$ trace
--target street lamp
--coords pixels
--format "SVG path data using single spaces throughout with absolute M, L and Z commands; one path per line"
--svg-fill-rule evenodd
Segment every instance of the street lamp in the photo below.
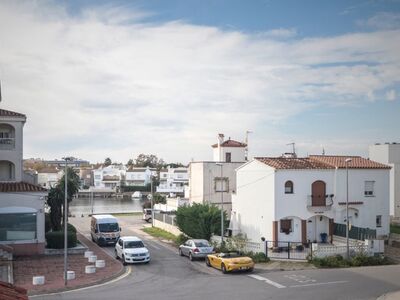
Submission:
M 150 177 L 151 183 L 151 192 L 150 197 L 151 205 L 151 209 L 152 219 L 151 217 L 152 223 L 152 227 L 154 227 L 154 210 L 153 206 L 154 201 L 153 200 L 154 196 L 153 191 L 153 176 L 151 173 Z
M 72 157 L 64 157 L 63 160 L 65 160 L 64 182 L 65 187 L 64 208 L 64 285 L 67 286 L 67 280 L 68 262 L 67 257 L 68 245 L 67 247 L 68 239 L 67 233 L 68 213 L 68 197 L 67 190 L 68 192 L 67 183 L 68 177 L 67 173 L 67 169 L 68 161 L 72 161 L 75 159 Z
M 216 163 L 216 165 L 220 166 L 220 173 L 221 191 L 220 189 L 221 197 L 221 247 L 223 246 L 223 242 L 224 224 L 224 218 L 223 201 L 223 194 L 224 190 L 223 185 L 223 163 Z
M 349 191 L 348 172 L 348 163 L 352 161 L 352 159 L 351 158 L 347 158 L 345 161 L 346 169 L 346 247 L 347 259 L 351 258 L 350 257 L 349 252 Z

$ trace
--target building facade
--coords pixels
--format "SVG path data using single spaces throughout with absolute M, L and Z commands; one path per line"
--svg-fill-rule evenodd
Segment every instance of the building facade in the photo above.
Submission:
M 250 240 L 258 242 L 263 238 L 269 241 L 296 242 L 322 242 L 325 235 L 328 241 L 332 239 L 336 224 L 346 224 L 346 216 L 347 186 L 349 195 L 349 221 L 352 226 L 360 228 L 375 230 L 378 238 L 388 237 L 389 231 L 389 177 L 390 167 L 359 157 L 331 156 L 310 156 L 306 158 L 257 158 L 237 169 L 237 191 L 233 198 L 233 204 L 230 227 L 234 234 L 240 232 L 246 234 Z M 346 164 L 348 168 L 348 186 Z M 347 157 L 352 160 L 346 163 Z
M 144 167 L 146 168 L 136 167 L 130 167 L 126 172 L 125 184 L 128 186 L 145 186 L 151 183 L 151 177 L 156 177 L 157 175 L 157 170 L 154 168 Z
M 169 194 L 172 193 L 178 195 L 182 195 L 183 197 L 185 186 L 187 186 L 189 181 L 188 168 L 182 167 L 177 168 L 173 168 L 167 167 L 169 168 L 160 170 L 159 181 L 159 185 L 156 191 L 159 193 L 165 193 Z

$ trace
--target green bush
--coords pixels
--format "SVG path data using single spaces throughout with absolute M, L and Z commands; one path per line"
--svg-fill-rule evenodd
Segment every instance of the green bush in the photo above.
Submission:
M 45 236 L 46 238 L 46 243 L 47 243 L 46 247 L 52 249 L 60 249 L 64 248 L 64 232 L 62 231 L 50 231 L 52 232 L 47 232 Z M 68 248 L 71 248 L 76 246 L 77 245 L 77 241 L 76 232 L 70 231 L 69 230 L 67 234 L 68 242 Z
M 349 261 L 345 260 L 341 255 L 336 255 L 334 256 L 330 256 L 322 258 L 314 258 L 312 261 L 312 262 L 316 267 L 325 268 L 335 268 L 346 267 L 350 266 L 350 265 Z
M 184 234 L 180 234 L 176 239 L 175 243 L 177 244 L 175 245 L 179 245 L 178 246 L 183 244 L 190 238 Z
M 368 266 L 385 265 L 390 264 L 389 260 L 385 257 L 381 256 L 367 256 L 363 254 L 358 254 L 358 255 L 352 258 L 351 263 L 352 266 Z
M 331 256 L 323 258 L 315 258 L 310 261 L 317 267 L 322 268 L 335 268 L 348 267 L 355 266 L 353 267 L 365 266 L 386 265 L 391 263 L 386 257 L 380 256 L 368 256 L 364 254 L 358 254 L 349 260 L 348 259 L 344 259 L 341 255 Z
M 251 253 L 247 253 L 248 256 L 252 258 L 255 263 L 263 263 L 268 262 L 271 260 L 262 252 L 255 253 L 249 252 Z
M 76 235 L 77 230 L 74 225 L 73 225 L 69 223 L 67 225 L 67 231 L 70 232 L 74 232 Z

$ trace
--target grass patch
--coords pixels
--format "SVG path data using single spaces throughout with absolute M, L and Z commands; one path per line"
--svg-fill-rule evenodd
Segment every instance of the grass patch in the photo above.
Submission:
M 172 241 L 173 241 L 175 244 L 177 240 L 177 236 L 171 233 L 159 228 L 155 227 L 146 227 L 141 230 L 152 236 L 155 237 Z
M 390 227 L 390 231 L 391 233 L 400 234 L 400 226 L 398 225 L 391 224 Z
M 139 216 L 143 215 L 143 212 L 132 212 L 128 213 L 112 213 L 113 216 Z

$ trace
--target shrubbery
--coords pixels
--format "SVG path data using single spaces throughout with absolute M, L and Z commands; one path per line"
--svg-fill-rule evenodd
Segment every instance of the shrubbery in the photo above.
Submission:
M 358 254 L 349 260 L 344 258 L 340 255 L 331 256 L 323 258 L 315 258 L 310 261 L 312 263 L 317 267 L 324 268 L 333 268 L 352 267 L 365 266 L 386 265 L 391 263 L 386 257 L 380 256 L 368 256 L 364 254 Z
M 62 231 L 54 231 L 46 233 L 45 237 L 46 237 L 47 246 L 45 247 L 52 249 L 60 249 L 64 248 L 64 232 Z M 70 231 L 69 230 L 67 234 L 68 242 L 68 248 L 71 248 L 76 246 L 77 245 L 77 241 L 76 232 Z
M 184 244 L 189 238 L 189 237 L 184 234 L 179 234 L 175 241 L 175 242 L 177 246 Z
M 262 252 L 258 252 L 256 253 L 250 252 L 244 254 L 252 258 L 255 263 L 263 263 L 268 262 L 271 260 Z

